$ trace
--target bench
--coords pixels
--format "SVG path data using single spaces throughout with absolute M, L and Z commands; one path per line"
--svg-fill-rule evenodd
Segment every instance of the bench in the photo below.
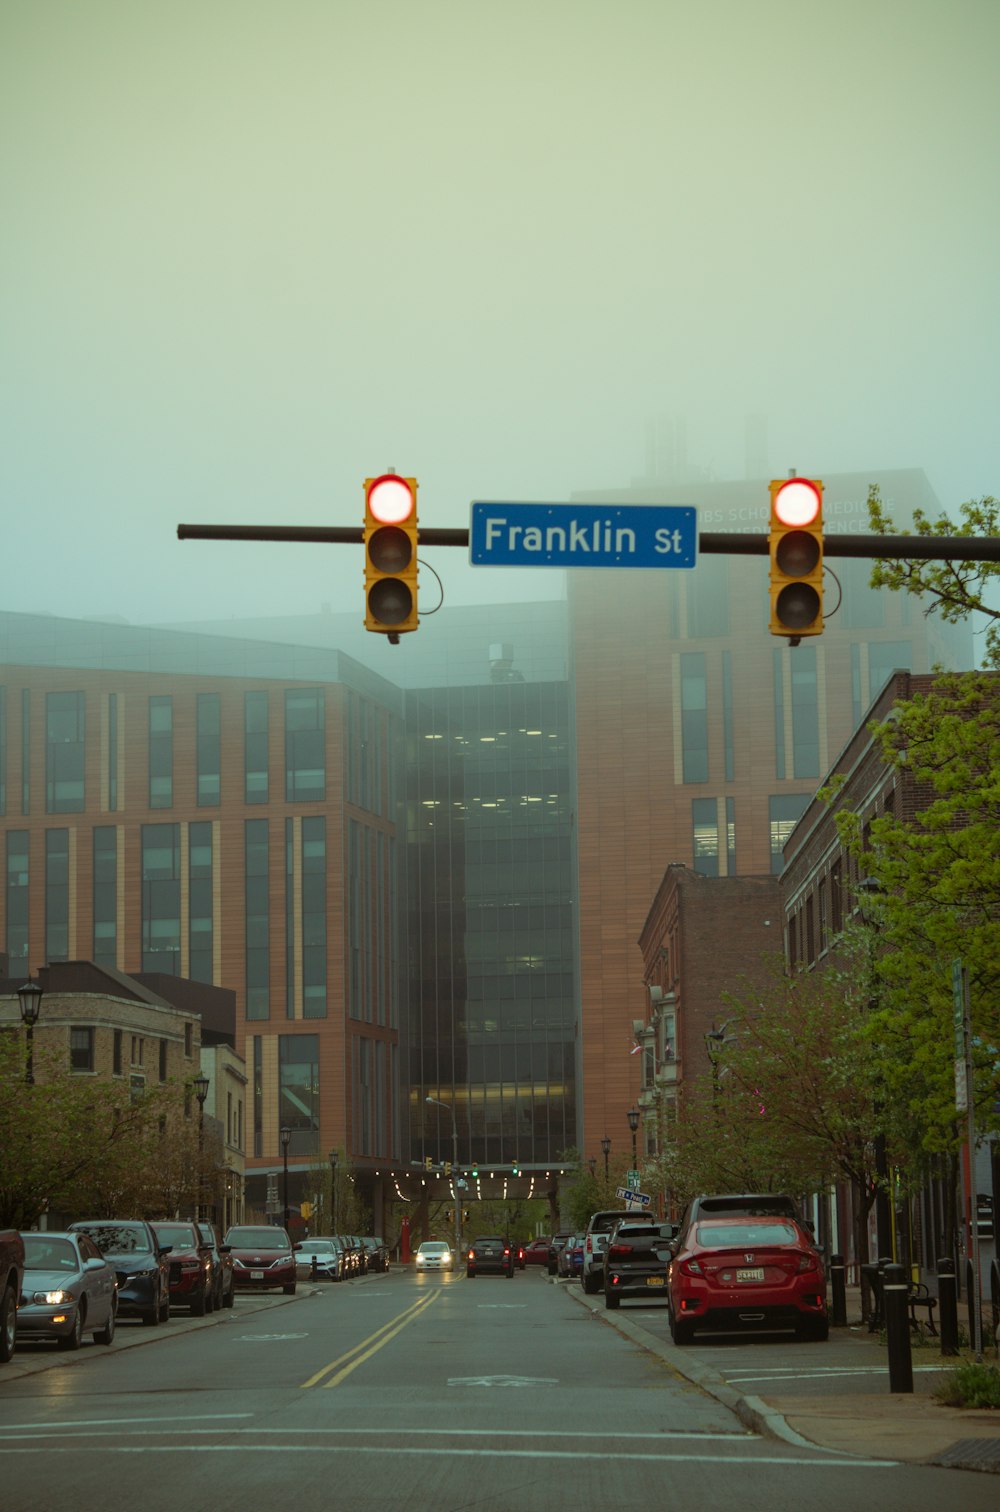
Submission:
M 937 1332 L 934 1322 L 934 1312 L 938 1299 L 930 1293 L 926 1284 L 922 1282 L 911 1283 L 908 1293 L 907 1299 L 910 1315 L 911 1327 L 919 1332 L 921 1326 L 916 1315 L 917 1309 L 925 1310 L 927 1327 L 930 1334 L 937 1336 Z

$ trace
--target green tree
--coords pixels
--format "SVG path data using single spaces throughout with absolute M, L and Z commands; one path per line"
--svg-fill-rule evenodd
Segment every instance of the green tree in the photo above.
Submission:
M 1000 582 L 1000 561 L 965 561 L 955 562 L 908 560 L 902 557 L 874 562 L 870 581 L 872 586 L 919 595 L 930 600 L 926 613 L 936 613 L 947 622 L 957 622 L 979 614 L 987 621 L 983 666 L 1000 667 L 1000 608 L 987 600 Z M 960 505 L 958 523 L 944 514 L 931 521 L 922 510 L 914 510 L 912 532 L 924 537 L 945 536 L 994 537 L 1000 535 L 1000 501 L 990 496 Z M 871 487 L 867 501 L 871 527 L 876 533 L 886 536 L 900 533 L 884 508 L 877 485 Z

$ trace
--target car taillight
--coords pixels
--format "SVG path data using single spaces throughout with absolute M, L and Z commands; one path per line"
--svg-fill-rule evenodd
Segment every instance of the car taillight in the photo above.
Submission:
M 696 1259 L 691 1259 L 681 1262 L 680 1269 L 682 1273 L 691 1276 L 703 1276 L 704 1273 L 700 1264 Z
M 620 1259 L 633 1253 L 633 1247 L 625 1244 L 616 1244 L 608 1247 L 607 1256 L 608 1260 Z
M 807 1253 L 800 1256 L 797 1269 L 799 1273 L 809 1272 L 817 1269 L 817 1258 L 812 1254 Z
M 503 1252 L 505 1257 L 509 1257 L 510 1253 L 510 1249 L 508 1245 L 507 1247 L 505 1247 Z
M 592 1253 L 592 1237 L 588 1235 L 585 1242 L 585 1248 L 588 1253 Z
M 475 1256 L 475 1253 L 473 1249 L 470 1249 L 467 1256 L 468 1260 L 474 1260 Z

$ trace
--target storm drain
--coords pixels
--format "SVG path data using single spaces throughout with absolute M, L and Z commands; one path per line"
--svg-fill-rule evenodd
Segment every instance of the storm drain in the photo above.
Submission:
M 945 1467 L 1000 1473 L 1000 1438 L 972 1438 L 959 1440 L 939 1455 L 928 1462 Z

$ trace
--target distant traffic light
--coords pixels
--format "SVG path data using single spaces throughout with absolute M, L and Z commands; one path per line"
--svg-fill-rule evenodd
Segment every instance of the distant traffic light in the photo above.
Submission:
M 424 1164 L 425 1170 L 430 1171 L 433 1169 L 433 1160 L 431 1156 L 426 1156 L 424 1160 Z
M 520 1169 L 519 1162 L 515 1159 L 512 1163 L 512 1174 L 516 1177 L 520 1175 Z
M 452 1162 L 447 1159 L 444 1163 L 444 1172 L 445 1176 L 450 1176 L 452 1172 Z
M 365 629 L 386 634 L 395 642 L 400 634 L 418 629 L 417 560 L 418 535 L 417 504 L 417 479 L 390 473 L 365 479 L 365 590 L 366 600 Z
M 471 1168 L 470 1174 L 473 1179 L 478 1179 L 479 1174 L 478 1165 L 474 1163 Z
M 770 634 L 796 638 L 823 633 L 823 483 L 817 480 L 794 477 L 770 482 L 771 499 L 769 533 L 770 581 Z

